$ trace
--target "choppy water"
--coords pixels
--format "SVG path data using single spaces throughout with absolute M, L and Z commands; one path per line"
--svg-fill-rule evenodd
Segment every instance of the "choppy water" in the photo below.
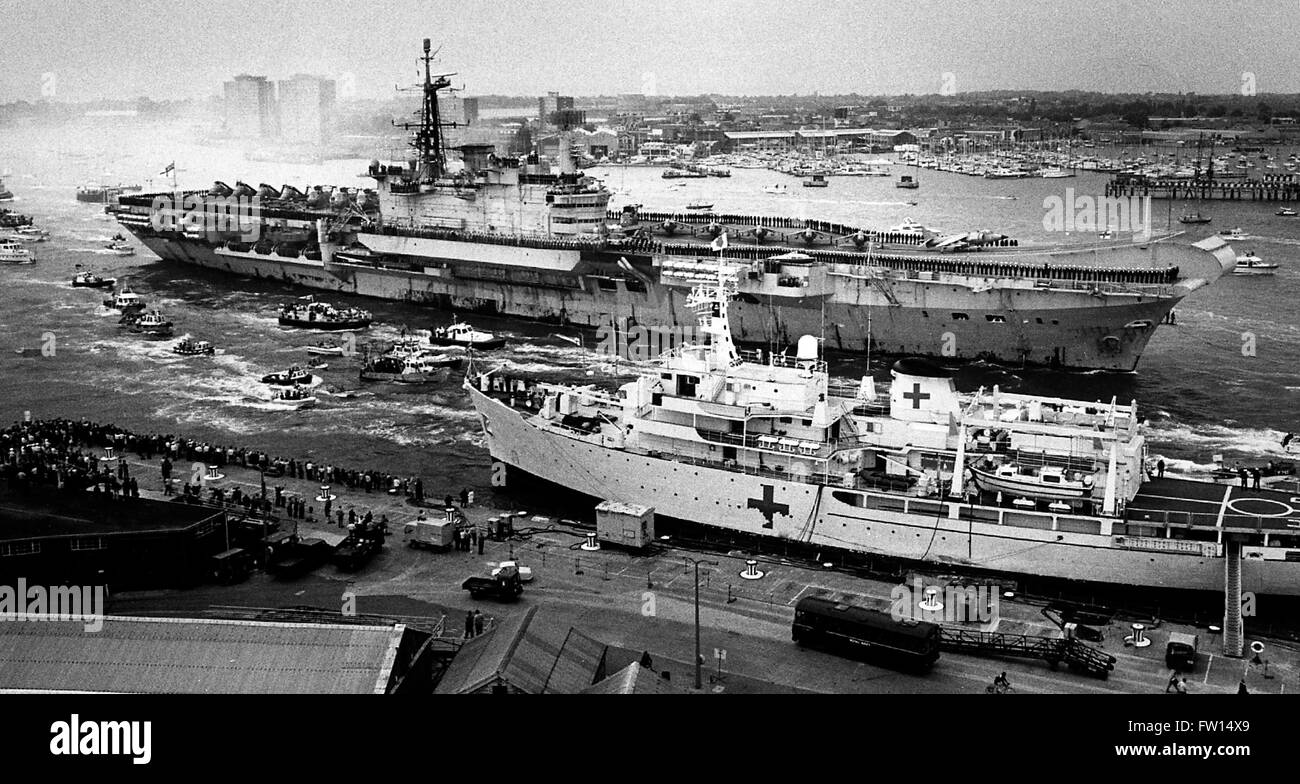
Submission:
M 308 360 L 304 350 L 319 334 L 280 328 L 274 318 L 279 302 L 308 292 L 273 282 L 244 280 L 192 268 L 160 264 L 147 251 L 125 258 L 106 254 L 101 247 L 118 229 L 98 207 L 73 200 L 76 185 L 93 180 L 142 182 L 176 160 L 182 187 L 200 187 L 216 179 L 274 183 L 360 185 L 364 161 L 334 161 L 315 166 L 247 162 L 238 150 L 198 146 L 189 127 L 76 125 L 57 129 L 0 127 L 0 173 L 19 198 L 6 206 L 34 217 L 54 236 L 35 248 L 38 264 L 0 269 L 0 422 L 22 417 L 83 416 L 149 432 L 176 432 L 211 441 L 424 477 L 432 495 L 466 486 L 490 497 L 488 459 L 469 402 L 454 380 L 441 386 L 412 388 L 359 383 L 356 358 L 326 357 L 318 408 L 295 412 L 272 403 L 259 377 Z M 1187 235 L 1192 240 L 1238 224 L 1257 237 L 1241 246 L 1283 266 L 1275 278 L 1226 278 L 1178 307 L 1178 327 L 1160 327 L 1136 374 L 1059 374 L 974 365 L 960 370 L 957 383 L 965 389 L 996 383 L 1011 391 L 1040 392 L 1092 399 L 1135 399 L 1151 424 L 1152 452 L 1164 455 L 1172 470 L 1195 474 L 1208 469 L 1213 453 L 1255 462 L 1278 458 L 1283 433 L 1300 429 L 1300 325 L 1292 308 L 1300 293 L 1300 218 L 1274 217 L 1275 204 L 1209 203 L 1200 206 L 1215 222 Z M 672 210 L 700 197 L 713 201 L 718 211 L 808 217 L 886 228 L 910 218 L 945 231 L 990 229 L 1031 241 L 1061 240 L 1043 229 L 1043 199 L 1069 189 L 1099 193 L 1107 175 L 1084 174 L 1072 179 L 990 181 L 922 169 L 918 191 L 898 190 L 892 178 L 832 178 L 828 189 L 803 189 L 795 179 L 768 171 L 734 169 L 732 179 L 689 180 L 683 188 L 669 188 L 656 169 L 594 170 L 619 192 L 616 202 Z M 557 371 L 590 381 L 591 354 L 553 337 L 553 327 L 480 318 L 480 327 L 508 333 L 514 340 L 498 356 L 519 369 Z M 66 285 L 80 268 L 124 279 L 177 324 L 177 338 L 151 342 L 123 331 L 101 301 L 106 293 Z M 450 314 L 395 303 L 335 297 L 336 304 L 365 306 L 379 322 L 361 340 L 393 339 L 403 327 L 424 328 L 450 320 Z M 185 334 L 218 345 L 216 357 L 178 357 L 170 347 Z M 14 349 L 42 346 L 48 332 L 55 337 L 54 357 L 20 357 Z M 864 361 L 833 362 L 832 371 L 850 378 L 863 374 Z M 1155 202 L 1157 228 L 1167 212 L 1175 219 L 1183 206 Z M 762 188 L 777 181 L 791 185 L 789 196 L 766 195 Z M 1241 354 L 1245 332 L 1256 335 L 1256 356 Z M 871 368 L 883 380 L 885 366 Z

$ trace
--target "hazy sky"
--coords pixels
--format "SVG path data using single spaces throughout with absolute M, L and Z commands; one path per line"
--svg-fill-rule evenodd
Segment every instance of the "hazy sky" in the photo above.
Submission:
M 1300 92 L 1300 27 L 1295 0 L 1183 1 L 985 0 L 854 2 L 782 0 L 574 0 L 552 1 L 232 0 L 6 0 L 0 32 L 0 101 L 40 98 L 43 90 L 62 100 L 146 96 L 159 99 L 219 94 L 222 81 L 241 71 L 281 79 L 299 71 L 334 76 L 361 97 L 391 97 L 395 83 L 413 83 L 420 40 L 427 35 L 442 49 L 440 63 L 469 94 L 537 95 L 552 90 L 573 95 L 654 92 L 661 94 L 886 93 L 933 93 L 948 84 L 957 91 L 1005 88 L 1237 93 L 1249 72 L 1259 92 Z

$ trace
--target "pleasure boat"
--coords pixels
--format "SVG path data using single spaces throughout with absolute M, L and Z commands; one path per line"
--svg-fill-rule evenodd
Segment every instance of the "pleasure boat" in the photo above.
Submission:
M 124 313 L 143 310 L 146 305 L 145 300 L 139 295 L 128 288 L 122 288 L 117 294 L 103 302 L 104 306 L 110 308 L 118 310 Z
M 432 330 L 428 342 L 433 345 L 446 346 L 454 346 L 484 350 L 498 349 L 504 346 L 506 342 L 505 338 L 492 333 L 477 330 L 467 323 L 463 322 L 457 322 L 444 327 L 437 327 Z
M 1265 262 L 1251 251 L 1245 254 L 1239 255 L 1236 260 L 1236 264 L 1232 271 L 1233 275 L 1274 275 L 1280 264 Z
M 272 373 L 262 377 L 261 383 L 280 386 L 311 385 L 315 381 L 314 376 L 307 370 L 294 366 L 286 370 Z
M 1203 215 L 1198 211 L 1182 215 L 1179 219 L 1180 223 L 1192 225 L 1199 224 L 1208 224 L 1212 220 L 1210 216 Z
M 88 271 L 84 271 L 74 276 L 70 284 L 74 287 L 97 288 L 110 288 L 116 284 L 116 278 L 105 278 L 92 273 Z
M 1253 236 L 1246 232 L 1239 227 L 1235 227 L 1231 229 L 1219 232 L 1220 236 L 1228 240 L 1244 240 L 1249 239 Z
M 0 243 L 0 263 L 9 263 L 20 264 L 31 263 L 34 259 L 33 254 L 19 242 L 13 241 L 4 241 Z
M 173 335 L 174 324 L 159 311 L 155 310 L 138 316 L 128 315 L 123 317 L 123 322 L 129 325 L 132 331 L 150 337 L 169 337 Z
M 15 227 L 10 235 L 11 240 L 29 243 L 36 242 L 44 242 L 48 240 L 49 236 L 49 232 L 30 225 Z
M 210 343 L 206 341 L 201 341 L 190 338 L 185 338 L 173 348 L 173 352 L 184 356 L 213 355 L 215 352 L 215 347 Z
M 897 188 L 914 189 L 919 188 L 919 183 L 911 175 L 902 175 L 896 184 Z
M 788 185 L 781 183 L 778 183 L 764 187 L 764 192 L 768 194 L 777 195 L 783 195 L 788 194 Z
M 364 364 L 359 373 L 361 381 L 377 381 L 414 384 L 439 382 L 447 379 L 452 369 L 461 365 L 462 359 L 445 355 L 423 354 L 408 356 L 386 354 Z
M 323 330 L 358 330 L 367 328 L 372 320 L 372 314 L 368 311 L 356 308 L 337 309 L 328 303 L 310 301 L 304 302 L 300 301 L 284 304 L 279 311 L 279 322 L 281 326 Z
M 712 210 L 714 206 L 713 202 L 699 200 L 695 201 L 692 201 L 686 205 L 686 210 L 696 212 Z
M 283 403 L 296 410 L 315 407 L 318 402 L 317 397 L 306 387 L 295 385 L 288 388 L 276 390 L 273 394 L 272 401 L 278 403 Z
M 1275 215 L 1286 217 L 1294 217 L 1300 214 L 1294 209 L 1287 207 L 1283 207 L 1276 211 Z
M 135 248 L 126 242 L 115 242 L 105 244 L 104 249 L 115 255 L 122 256 L 131 256 L 135 254 Z

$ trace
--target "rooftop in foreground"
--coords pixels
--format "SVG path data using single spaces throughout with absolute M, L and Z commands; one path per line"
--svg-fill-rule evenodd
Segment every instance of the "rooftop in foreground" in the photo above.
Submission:
M 0 691 L 47 690 L 122 693 L 211 693 L 234 694 L 292 693 L 379 694 L 388 693 L 405 627 L 256 622 L 207 619 L 177 619 L 109 616 L 99 632 L 87 632 L 85 622 L 28 620 L 0 623 Z

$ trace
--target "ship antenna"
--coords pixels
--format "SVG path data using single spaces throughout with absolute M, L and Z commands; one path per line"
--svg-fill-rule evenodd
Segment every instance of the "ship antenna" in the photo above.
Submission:
M 437 92 L 451 87 L 450 77 L 456 74 L 433 74 L 430 65 L 440 50 L 431 50 L 431 42 L 426 37 L 423 41 L 423 55 L 420 59 L 424 67 L 424 81 L 420 87 L 423 97 L 419 123 L 400 123 L 395 126 L 414 131 L 411 145 L 417 152 L 418 177 L 422 180 L 430 180 L 443 176 L 446 172 L 445 140 L 442 128 L 456 127 L 458 123 L 441 121 Z

